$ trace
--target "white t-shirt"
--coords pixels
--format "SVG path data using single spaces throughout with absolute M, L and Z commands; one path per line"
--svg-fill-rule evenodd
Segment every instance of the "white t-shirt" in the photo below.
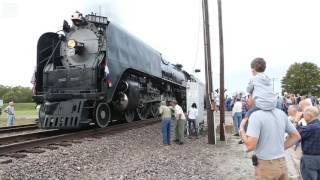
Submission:
M 7 106 L 4 111 L 9 115 L 14 115 L 15 113 L 15 108 L 12 106 Z
M 178 120 L 179 118 L 180 113 L 181 115 L 181 120 L 186 120 L 186 118 L 182 109 L 179 105 L 176 105 L 174 109 L 176 119 Z
M 286 99 L 287 103 L 288 104 L 292 104 L 292 100 L 289 98 Z
M 242 102 L 238 101 L 236 101 L 233 107 L 232 111 L 232 115 L 233 117 L 235 113 L 238 112 L 242 112 Z
M 298 125 L 307 126 L 307 123 L 303 117 L 302 119 L 298 121 Z
M 198 110 L 196 108 L 192 108 L 189 110 L 188 117 L 190 119 L 197 119 L 198 114 Z

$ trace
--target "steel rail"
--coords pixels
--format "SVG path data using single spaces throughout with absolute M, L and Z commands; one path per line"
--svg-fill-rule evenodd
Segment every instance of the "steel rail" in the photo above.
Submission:
M 0 127 L 0 134 L 14 132 L 29 130 L 36 129 L 39 127 L 35 124 L 26 124 L 28 125 L 23 125 L 8 127 Z
M 37 139 L 47 137 L 63 134 L 68 133 L 74 132 L 75 131 L 71 131 L 61 130 L 54 129 L 52 130 L 46 130 L 38 132 L 34 132 L 30 133 L 22 134 L 8 136 L 0 137 L 0 146 L 3 145 L 9 144 L 17 142 L 25 141 L 33 139 Z

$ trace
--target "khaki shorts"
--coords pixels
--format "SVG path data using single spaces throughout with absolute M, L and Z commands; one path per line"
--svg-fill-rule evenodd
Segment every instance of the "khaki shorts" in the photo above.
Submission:
M 258 159 L 258 164 L 255 168 L 255 172 L 254 179 L 257 180 L 287 180 L 288 178 L 288 171 L 286 161 L 284 157 L 282 158 L 281 158 L 273 160 L 264 160 Z

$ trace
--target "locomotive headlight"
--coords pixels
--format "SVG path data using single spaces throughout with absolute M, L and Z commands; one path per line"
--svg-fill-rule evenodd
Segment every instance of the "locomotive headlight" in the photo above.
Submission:
M 69 41 L 68 39 L 67 46 L 67 47 L 71 49 L 76 47 L 76 41 L 72 39 L 70 39 Z

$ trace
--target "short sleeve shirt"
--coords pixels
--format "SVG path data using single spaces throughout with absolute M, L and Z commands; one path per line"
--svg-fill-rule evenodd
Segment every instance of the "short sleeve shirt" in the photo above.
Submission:
M 255 112 L 250 116 L 248 125 L 247 134 L 249 136 L 258 139 L 257 145 L 254 151 L 254 155 L 255 153 L 259 159 L 268 160 L 276 159 L 284 157 L 284 147 L 285 133 L 289 133 L 289 134 L 293 133 L 297 131 L 293 124 L 288 120 L 288 118 L 284 112 L 278 109 L 273 109 L 275 110 L 267 111 L 259 110 Z
M 180 114 L 181 114 L 181 118 L 182 120 L 186 120 L 185 114 L 184 113 L 182 109 L 179 105 L 176 105 L 174 109 L 176 119 L 178 119 Z
M 188 114 L 188 118 L 191 119 L 197 119 L 198 114 L 198 110 L 195 108 L 191 108 Z
M 14 115 L 15 111 L 14 107 L 12 106 L 7 106 L 5 109 L 5 110 L 8 114 L 9 115 Z
M 171 110 L 168 106 L 162 105 L 161 105 L 159 109 L 159 113 L 161 114 L 161 118 L 164 119 L 169 119 L 167 118 L 171 119 Z

